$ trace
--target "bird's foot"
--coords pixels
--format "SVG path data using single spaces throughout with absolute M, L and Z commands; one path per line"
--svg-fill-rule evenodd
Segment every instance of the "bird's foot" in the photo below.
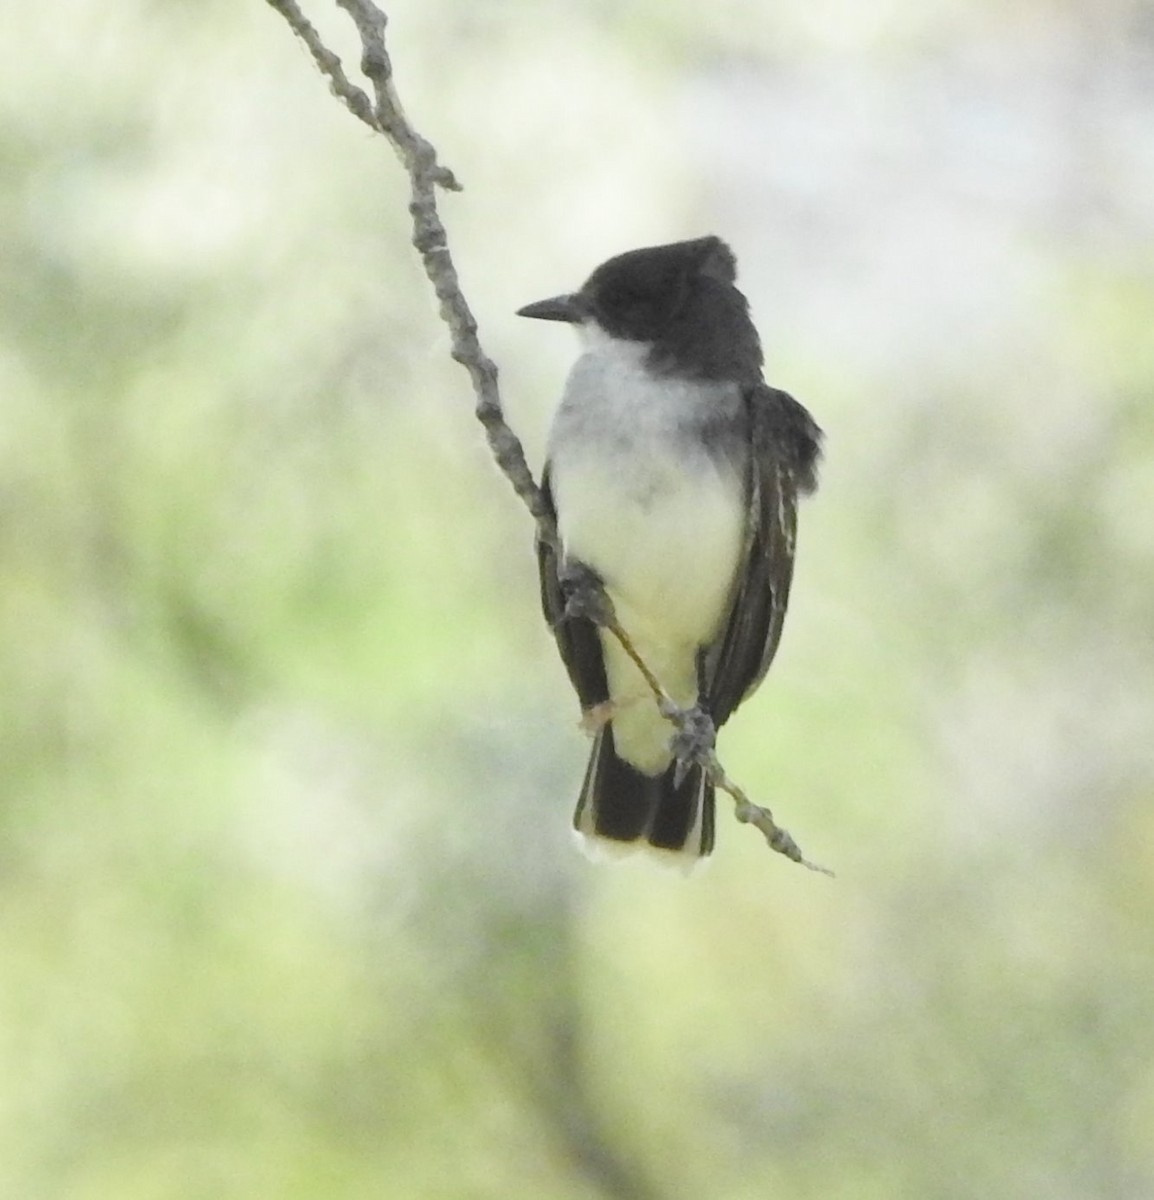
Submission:
M 564 564 L 558 575 L 558 580 L 565 602 L 561 620 L 587 619 L 599 627 L 608 627 L 616 623 L 613 606 L 604 588 L 603 580 L 591 569 L 578 561 Z
M 676 721 L 677 729 L 670 741 L 670 747 L 675 759 L 674 785 L 679 787 L 691 768 L 698 765 L 705 766 L 711 761 L 716 741 L 716 727 L 712 718 L 700 703 L 688 709 L 678 708 L 668 714 Z

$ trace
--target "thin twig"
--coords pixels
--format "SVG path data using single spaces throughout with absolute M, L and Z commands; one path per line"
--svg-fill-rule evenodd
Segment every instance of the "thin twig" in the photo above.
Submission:
M 778 825 L 770 809 L 754 804 L 743 790 L 729 778 L 717 757 L 715 752 L 711 752 L 704 768 L 707 776 L 715 787 L 729 794 L 735 800 L 735 817 L 740 822 L 750 824 L 762 832 L 770 848 L 812 871 L 834 878 L 834 872 L 828 868 L 805 858 L 801 850 L 787 830 Z
M 436 190 L 458 191 L 462 188 L 451 170 L 439 162 L 435 148 L 414 129 L 406 117 L 394 87 L 392 65 L 384 42 L 388 18 L 371 0 L 335 0 L 355 24 L 362 44 L 361 70 L 372 85 L 374 100 L 348 78 L 339 57 L 325 46 L 313 25 L 303 16 L 295 0 L 267 0 L 305 44 L 332 91 L 357 118 L 389 139 L 409 178 L 413 242 L 437 296 L 440 314 L 450 333 L 452 357 L 468 370 L 476 399 L 475 414 L 483 426 L 495 461 L 535 520 L 539 539 L 552 550 L 558 563 L 564 560 L 553 514 L 527 464 L 522 444 L 503 418 L 496 364 L 484 353 L 477 335 L 477 324 L 461 290 L 437 207 Z M 760 829 L 772 849 L 811 869 L 830 874 L 826 869 L 807 861 L 788 832 L 777 825 L 770 810 L 753 804 L 739 787 L 730 780 L 713 750 L 698 759 L 710 782 L 735 798 L 737 819 Z M 662 715 L 681 731 L 689 731 L 689 715 L 670 697 L 613 616 L 601 622 L 620 643 L 643 676 Z M 606 612 L 613 611 L 606 596 Z
M 476 397 L 475 414 L 484 427 L 490 448 L 499 466 L 535 520 L 540 539 L 561 555 L 553 516 L 527 464 L 522 445 L 504 419 L 497 382 L 498 370 L 479 344 L 476 321 L 462 293 L 436 203 L 436 188 L 457 192 L 461 187 L 451 170 L 438 162 L 435 148 L 411 127 L 393 86 L 391 62 L 384 41 L 388 17 L 369 0 L 336 0 L 356 25 L 362 44 L 361 68 L 372 85 L 375 101 L 349 80 L 339 57 L 324 45 L 315 27 L 303 16 L 295 0 L 267 0 L 303 42 L 334 93 L 356 117 L 387 137 L 409 176 L 412 238 L 439 302 L 441 316 L 450 332 L 452 357 L 468 370 Z
M 383 41 L 388 17 L 369 0 L 336 0 L 355 23 L 362 42 L 362 69 L 374 88 L 376 120 L 409 174 L 411 189 L 409 208 L 413 223 L 411 236 L 439 302 L 440 314 L 450 332 L 452 357 L 468 370 L 476 397 L 475 414 L 483 425 L 492 452 L 500 468 L 532 514 L 542 541 L 560 550 L 553 516 L 528 466 L 521 443 L 504 419 L 497 380 L 497 366 L 483 351 L 477 335 L 477 323 L 463 295 L 447 243 L 447 235 L 437 209 L 436 188 L 459 192 L 460 185 L 451 171 L 438 162 L 435 147 L 415 131 L 405 115 L 393 85 L 391 61 Z
M 715 752 L 711 750 L 707 755 L 700 758 L 699 763 L 707 778 L 716 788 L 729 794 L 735 800 L 735 815 L 738 822 L 751 824 L 762 832 L 770 848 L 808 869 L 831 877 L 835 874 L 829 869 L 806 859 L 797 844 L 787 830 L 777 824 L 771 810 L 753 803 L 743 789 L 729 778 Z M 645 662 L 626 632 L 614 616 L 610 614 L 603 625 L 616 639 L 642 675 L 661 714 L 679 730 L 686 730 L 689 716 L 672 698 Z
M 631 639 L 613 615 L 603 625 L 617 640 L 629 658 L 633 661 L 653 695 L 656 702 L 663 714 L 672 719 L 671 713 L 680 712 L 680 708 L 668 693 L 638 652 Z
M 293 30 L 307 47 L 320 71 L 329 78 L 331 92 L 344 103 L 351 113 L 376 132 L 383 132 L 378 124 L 371 101 L 365 92 L 350 81 L 344 71 L 340 58 L 322 43 L 315 28 L 301 12 L 295 0 L 268 0 L 269 4 L 283 16 Z

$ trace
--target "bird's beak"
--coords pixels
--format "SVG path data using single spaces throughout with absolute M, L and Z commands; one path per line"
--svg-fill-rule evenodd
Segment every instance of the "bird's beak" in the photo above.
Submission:
M 530 318 L 571 323 L 578 323 L 583 320 L 584 314 L 576 296 L 567 294 L 531 303 L 517 310 L 517 315 Z

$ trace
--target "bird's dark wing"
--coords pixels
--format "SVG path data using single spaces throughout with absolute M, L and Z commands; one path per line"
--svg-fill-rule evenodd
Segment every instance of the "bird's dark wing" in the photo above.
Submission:
M 538 537 L 537 546 L 541 601 L 543 613 L 555 636 L 560 653 L 584 711 L 608 700 L 609 694 L 600 638 L 595 625 L 585 617 L 564 619 L 565 599 L 559 579 L 557 558 L 553 550 Z M 544 498 L 555 519 L 555 510 L 546 466 L 541 485 Z
M 748 389 L 745 396 L 749 447 L 746 490 L 748 511 L 743 560 L 735 582 L 727 623 L 717 641 L 707 649 L 704 671 L 709 710 L 718 727 L 764 679 L 780 642 L 792 578 L 796 540 L 798 496 L 816 488 L 816 467 L 820 452 L 821 431 L 805 408 L 786 393 L 760 383 Z

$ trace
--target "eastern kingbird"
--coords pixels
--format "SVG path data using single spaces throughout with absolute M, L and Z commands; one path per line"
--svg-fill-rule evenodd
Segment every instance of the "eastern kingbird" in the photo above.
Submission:
M 669 726 L 637 668 L 612 635 L 567 602 L 583 575 L 600 582 L 639 655 L 677 703 L 720 726 L 763 679 L 779 645 L 793 570 L 798 496 L 814 491 L 822 432 L 802 404 L 763 381 L 761 343 L 736 282 L 736 259 L 724 241 L 712 236 L 620 254 L 599 266 L 577 292 L 526 305 L 518 315 L 574 324 L 583 344 L 552 423 L 542 489 L 556 516 L 563 561 L 546 544 L 538 542 L 542 606 L 595 739 L 574 819 L 578 832 L 625 849 L 648 848 L 694 858 L 710 854 L 714 839 L 714 795 L 700 765 L 675 754 Z

